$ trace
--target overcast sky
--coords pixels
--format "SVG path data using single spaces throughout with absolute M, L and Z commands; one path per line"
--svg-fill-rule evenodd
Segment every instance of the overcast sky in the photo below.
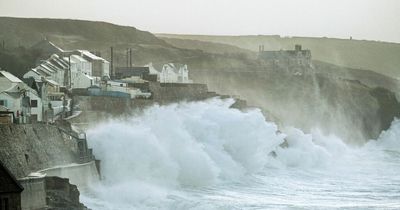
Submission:
M 0 0 L 0 16 L 64 18 L 106 21 L 122 25 L 128 25 L 155 33 L 205 34 L 220 35 L 246 35 L 269 34 L 288 36 L 302 36 L 347 38 L 351 36 L 356 39 L 380 40 L 400 43 L 400 0 L 141 0 L 11 0 Z

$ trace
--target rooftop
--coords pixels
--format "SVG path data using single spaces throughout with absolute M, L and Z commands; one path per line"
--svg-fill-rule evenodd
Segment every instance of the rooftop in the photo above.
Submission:
M 99 60 L 106 61 L 106 60 L 86 50 L 78 50 L 76 51 L 82 54 L 82 55 L 87 57 L 88 59 L 95 60 Z
M 20 79 L 8 72 L 3 70 L 0 70 L 0 74 L 4 77 L 6 77 L 10 82 L 15 83 L 22 83 L 22 81 Z

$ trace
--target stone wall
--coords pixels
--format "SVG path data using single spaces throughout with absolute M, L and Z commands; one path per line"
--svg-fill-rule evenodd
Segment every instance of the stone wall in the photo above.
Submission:
M 54 177 L 50 177 L 43 176 L 39 177 L 34 177 L 26 178 L 19 180 L 25 190 L 22 192 L 21 199 L 22 210 L 43 209 L 47 209 L 62 210 L 66 209 L 71 210 L 80 210 L 87 209 L 84 205 L 80 203 L 79 198 L 80 194 L 78 190 L 76 185 L 70 184 L 69 180 L 64 178 Z
M 204 99 L 208 97 L 208 89 L 206 84 L 193 84 L 171 83 L 166 83 L 150 82 L 149 87 L 152 94 L 152 98 L 155 102 L 163 104 L 163 103 L 174 102 L 182 100 L 200 100 Z
M 13 124 L 9 125 L 0 125 L 0 159 L 18 179 L 26 176 L 32 172 L 60 165 L 70 164 L 71 163 L 76 162 L 77 154 L 77 149 L 76 140 L 61 132 L 56 126 L 43 124 L 30 124 L 20 125 Z
M 132 103 L 130 98 L 106 97 L 107 96 L 74 96 L 73 98 L 74 102 L 79 108 L 80 110 L 103 111 L 107 111 L 112 114 L 121 114 L 127 111 L 131 107 L 131 103 Z
M 44 177 L 35 177 L 31 178 L 26 178 L 18 180 L 23 187 L 24 187 L 24 191 L 21 194 L 21 202 L 22 210 L 33 209 L 38 209 L 42 208 L 46 206 L 46 197 L 45 186 Z
M 202 100 L 219 95 L 214 92 L 209 92 L 206 84 L 193 84 L 171 83 L 167 83 L 149 82 L 149 89 L 152 93 L 152 97 L 148 99 L 141 98 L 129 99 L 113 97 L 91 96 L 74 96 L 73 99 L 75 105 L 75 110 L 81 110 L 82 112 L 76 117 L 68 119 L 69 122 L 82 128 L 86 129 L 95 124 L 113 117 L 131 114 L 134 110 L 139 110 L 155 104 L 165 104 L 183 101 L 189 101 Z

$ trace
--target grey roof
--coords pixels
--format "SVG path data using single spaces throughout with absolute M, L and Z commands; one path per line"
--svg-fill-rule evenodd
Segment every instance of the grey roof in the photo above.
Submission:
M 1 74 L 5 77 L 11 82 L 14 83 L 18 83 L 22 82 L 20 79 L 10 73 L 6 71 L 1 70 L 0 73 Z
M 59 68 L 66 69 L 68 69 L 68 64 L 66 63 L 62 60 L 58 58 L 53 58 L 49 60 L 51 63 Z
M 185 65 L 186 64 L 176 63 L 170 63 L 163 65 L 166 66 L 164 65 L 171 67 L 174 72 L 178 74 L 180 69 L 184 67 Z

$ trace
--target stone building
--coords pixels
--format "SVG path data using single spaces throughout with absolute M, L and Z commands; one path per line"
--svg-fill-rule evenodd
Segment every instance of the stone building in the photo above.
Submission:
M 258 58 L 263 61 L 268 65 L 278 68 L 287 67 L 310 67 L 312 63 L 312 59 L 311 52 L 310 50 L 304 50 L 301 45 L 295 45 L 295 49 L 293 50 L 289 50 L 269 51 L 265 51 L 263 46 L 261 45 L 259 48 L 259 54 Z
M 189 79 L 189 72 L 188 68 L 186 64 L 172 63 L 168 63 L 163 66 L 161 71 L 160 74 L 160 83 L 192 83 L 192 80 Z
M 23 188 L 11 173 L 0 160 L 0 210 L 21 210 L 21 193 L 24 189 Z

